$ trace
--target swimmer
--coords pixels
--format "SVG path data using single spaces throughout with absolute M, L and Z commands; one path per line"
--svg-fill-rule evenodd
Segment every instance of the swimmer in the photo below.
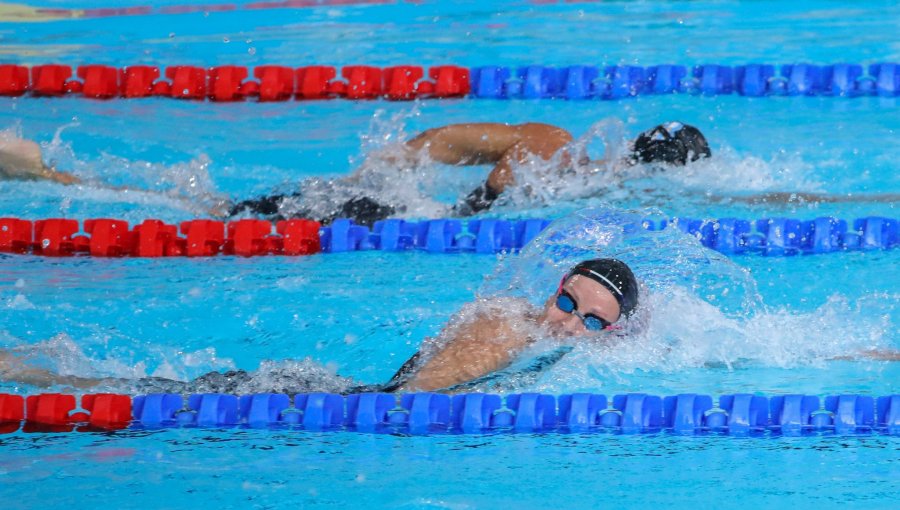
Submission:
M 548 161 L 556 158 L 567 169 L 594 171 L 610 162 L 615 166 L 653 164 L 662 167 L 679 167 L 712 155 L 705 136 L 696 127 L 678 122 L 666 122 L 639 134 L 629 145 L 629 154 L 617 162 L 591 161 L 585 157 L 575 159 L 570 152 L 570 145 L 574 138 L 571 133 L 557 126 L 539 123 L 513 125 L 497 123 L 453 124 L 426 130 L 400 146 L 401 155 L 384 157 L 388 164 L 414 166 L 423 160 L 458 166 L 494 165 L 485 181 L 453 207 L 452 213 L 458 216 L 469 216 L 489 209 L 506 189 L 515 183 L 515 168 L 535 157 Z M 315 212 L 305 203 L 302 191 L 264 196 L 235 203 L 223 201 L 209 212 L 213 216 L 226 218 L 250 215 L 275 220 L 290 218 L 314 218 L 326 224 L 337 218 L 353 218 L 356 223 L 369 226 L 402 211 L 390 204 L 385 204 L 365 195 L 353 196 L 325 211 Z M 76 176 L 51 168 L 43 163 L 39 146 L 32 141 L 19 139 L 0 140 L 0 179 L 47 180 L 66 185 L 83 184 Z M 710 200 L 720 202 L 744 202 L 756 205 L 767 204 L 791 204 L 804 205 L 847 202 L 900 202 L 900 194 L 861 195 L 857 194 L 833 195 L 813 193 L 771 192 L 748 196 L 719 197 L 709 196 Z M 365 164 L 352 174 L 337 181 L 349 184 L 359 183 Z
M 388 158 L 388 163 L 414 165 L 423 159 L 455 166 L 494 165 L 487 179 L 453 208 L 457 216 L 468 216 L 489 209 L 504 190 L 515 182 L 514 168 L 534 157 L 550 160 L 559 154 L 561 163 L 568 167 L 598 167 L 604 163 L 583 158 L 575 163 L 567 148 L 574 139 L 571 133 L 557 126 L 535 123 L 512 125 L 497 123 L 451 124 L 424 131 L 401 146 L 402 155 Z M 696 127 L 670 121 L 642 133 L 631 143 L 631 152 L 619 164 L 655 163 L 680 166 L 711 155 L 707 140 Z M 0 142 L 0 179 L 48 180 L 64 184 L 81 184 L 80 180 L 73 175 L 53 169 L 43 163 L 39 146 L 28 140 L 13 139 Z M 279 219 L 290 217 L 310 217 L 310 210 L 298 206 L 303 194 L 296 192 L 287 194 L 275 194 L 217 207 L 213 215 L 226 216 L 251 215 Z M 317 218 L 325 224 L 338 217 L 354 218 L 358 224 L 370 225 L 397 212 L 394 206 L 381 203 L 367 196 L 355 196 L 344 202 L 328 215 Z M 343 180 L 350 183 L 360 180 L 360 169 Z
M 426 340 L 417 353 L 410 358 L 386 384 L 351 388 L 350 392 L 370 391 L 393 392 L 448 390 L 508 367 L 519 353 L 536 342 L 535 332 L 540 332 L 564 345 L 579 341 L 613 341 L 617 336 L 617 323 L 630 316 L 638 306 L 639 286 L 630 268 L 617 259 L 594 259 L 579 263 L 564 275 L 558 287 L 539 309 L 522 300 L 502 298 L 493 302 L 471 303 L 448 323 L 436 338 Z M 99 386 L 133 386 L 144 392 L 216 392 L 235 393 L 253 376 L 241 370 L 224 373 L 214 372 L 189 382 L 150 378 L 133 381 L 62 376 L 43 369 L 27 367 L 10 352 L 0 352 L 0 379 L 38 386 L 65 385 L 83 389 Z M 321 390 L 317 380 L 279 381 L 283 386 L 265 391 L 296 393 Z
M 548 349 L 540 361 L 541 368 L 556 362 L 578 342 L 614 343 L 621 340 L 626 332 L 621 323 L 636 313 L 639 303 L 639 284 L 628 265 L 616 259 L 603 258 L 584 261 L 576 265 L 564 275 L 557 289 L 538 308 L 521 299 L 505 298 L 469 303 L 447 323 L 437 337 L 426 339 L 417 351 L 386 384 L 353 386 L 348 378 L 338 381 L 322 367 L 303 367 L 303 378 L 293 378 L 283 373 L 267 373 L 265 388 L 254 382 L 254 373 L 241 370 L 209 373 L 191 381 L 179 381 L 157 377 L 130 380 L 109 378 L 91 378 L 57 374 L 47 370 L 28 366 L 11 351 L 0 351 L 0 379 L 41 387 L 60 385 L 81 389 L 100 387 L 149 393 L 197 393 L 216 392 L 233 394 L 267 392 L 292 394 L 321 391 L 348 393 L 372 392 L 463 391 L 469 386 L 488 379 L 510 366 L 517 356 L 541 339 L 553 341 L 539 344 Z M 868 359 L 900 362 L 900 350 L 864 350 L 851 356 L 837 356 L 836 360 Z
M 562 165 L 568 168 L 599 168 L 605 161 L 591 161 L 584 157 L 575 162 L 568 149 L 574 138 L 572 134 L 557 126 L 539 123 L 513 125 L 497 123 L 469 123 L 448 125 L 424 131 L 401 146 L 402 157 L 388 157 L 389 163 L 414 165 L 423 159 L 439 163 L 458 166 L 494 165 L 485 182 L 470 193 L 452 209 L 457 216 L 470 216 L 490 208 L 505 189 L 515 183 L 514 168 L 535 157 L 548 161 L 558 156 Z M 682 166 L 712 154 L 704 135 L 695 127 L 677 122 L 668 122 L 641 133 L 630 145 L 630 154 L 617 164 L 655 163 L 673 166 Z M 357 223 L 370 225 L 397 212 L 393 206 L 381 204 L 369 197 L 361 196 L 347 201 L 332 217 L 353 217 Z M 232 216 L 244 213 L 267 216 L 281 216 L 285 209 L 290 209 L 290 202 L 300 199 L 301 193 L 266 196 L 237 203 L 228 211 Z M 358 169 L 348 180 L 358 179 Z

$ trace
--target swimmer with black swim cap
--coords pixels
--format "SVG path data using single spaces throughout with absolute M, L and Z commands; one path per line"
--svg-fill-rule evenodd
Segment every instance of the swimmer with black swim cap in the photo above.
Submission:
M 451 209 L 456 216 L 469 216 L 490 208 L 510 184 L 514 183 L 514 168 L 534 157 L 549 161 L 556 155 L 565 169 L 598 168 L 599 164 L 586 158 L 575 161 L 567 148 L 574 138 L 568 131 L 553 125 L 534 123 L 515 125 L 495 123 L 451 124 L 428 130 L 401 145 L 401 155 L 380 156 L 380 164 L 415 165 L 422 159 L 450 165 L 463 166 L 490 164 L 495 165 L 485 181 Z M 349 176 L 327 182 L 335 186 L 336 203 L 312 203 L 300 192 L 275 194 L 237 202 L 221 201 L 208 212 L 212 216 L 233 218 L 250 215 L 273 220 L 291 218 L 314 218 L 326 224 L 337 218 L 352 218 L 359 224 L 370 226 L 375 222 L 405 212 L 405 204 L 388 204 L 371 196 L 371 192 L 358 188 L 365 165 Z M 631 144 L 629 153 L 622 161 L 609 163 L 627 165 L 648 164 L 660 167 L 686 165 L 711 155 L 709 145 L 698 128 L 678 122 L 666 122 L 642 133 Z M 0 180 L 45 180 L 67 185 L 83 185 L 81 178 L 45 165 L 39 145 L 30 140 L 0 136 Z M 854 193 L 842 195 L 796 192 L 769 192 L 750 196 L 718 197 L 717 201 L 735 201 L 768 205 L 790 203 L 809 205 L 820 203 L 868 202 L 896 203 L 900 198 L 896 193 L 869 195 Z M 91 183 L 95 187 L 126 191 L 130 188 Z M 546 172 L 559 176 L 558 170 L 546 165 Z
M 28 366 L 8 351 L 0 350 L 0 379 L 42 387 L 65 385 L 85 389 L 98 386 L 138 388 L 141 393 L 236 393 L 249 391 L 293 394 L 321 391 L 352 393 L 414 391 L 465 391 L 466 386 L 483 382 L 511 365 L 515 357 L 538 340 L 535 336 L 559 338 L 564 344 L 540 356 L 550 362 L 540 364 L 545 367 L 559 360 L 576 341 L 608 341 L 610 333 L 618 329 L 618 322 L 634 314 L 639 304 L 639 285 L 629 266 L 620 260 L 604 258 L 582 261 L 566 273 L 555 292 L 548 297 L 542 309 L 536 311 L 530 303 L 510 298 L 471 303 L 458 315 L 450 320 L 435 339 L 426 339 L 417 353 L 406 362 L 387 384 L 337 388 L 333 378 L 327 378 L 325 369 L 304 370 L 305 377 L 288 376 L 266 377 L 265 387 L 260 387 L 254 373 L 242 370 L 209 373 L 191 381 L 178 381 L 157 377 L 130 380 L 106 378 L 100 379 L 57 374 L 41 368 Z M 900 362 L 900 350 L 862 351 L 845 359 L 865 358 Z
M 556 338 L 569 343 L 593 336 L 604 335 L 617 328 L 615 324 L 633 313 L 638 304 L 638 283 L 629 267 L 619 260 L 606 258 L 585 261 L 576 265 L 564 275 L 559 286 L 540 310 L 524 300 L 507 298 L 471 303 L 447 323 L 436 339 L 426 339 L 418 352 L 407 361 L 387 384 L 348 388 L 348 392 L 428 391 L 449 388 L 473 381 L 508 367 L 519 353 L 537 341 L 535 336 Z M 170 392 L 183 393 L 204 392 L 235 393 L 253 383 L 254 373 L 236 369 L 225 373 L 211 372 L 192 381 L 178 381 L 156 377 L 133 380 L 88 378 L 58 374 L 36 367 L 27 366 L 10 353 L 0 350 L 0 380 L 8 380 L 45 387 L 58 384 L 81 388 L 100 386 L 130 386 L 140 388 L 142 392 Z M 280 386 L 254 389 L 258 391 L 294 393 L 321 391 L 323 382 L 315 379 L 289 380 L 281 377 L 269 382 Z
M 440 163 L 459 166 L 494 164 L 493 168 L 485 182 L 463 199 L 453 210 L 458 216 L 468 216 L 488 209 L 514 180 L 514 168 L 533 157 L 549 160 L 559 153 L 562 164 L 572 167 L 572 157 L 565 151 L 574 138 L 568 131 L 556 126 L 538 123 L 514 125 L 494 123 L 451 124 L 425 131 L 401 146 L 403 155 L 386 163 L 414 165 L 424 159 Z M 303 193 L 297 192 L 268 195 L 235 203 L 223 202 L 210 213 L 216 216 L 235 217 L 250 215 L 276 220 L 301 217 L 316 219 L 326 224 L 337 218 L 352 218 L 359 224 L 370 226 L 375 222 L 402 212 L 402 205 L 383 203 L 362 191 L 338 201 L 328 210 L 322 210 L 323 203 L 314 211 L 311 204 L 305 203 Z M 671 165 L 683 165 L 711 155 L 707 141 L 697 128 L 677 122 L 667 122 L 642 133 L 631 144 L 631 152 L 623 164 L 656 163 Z M 0 139 L 0 179 L 52 180 L 64 184 L 77 184 L 81 182 L 76 176 L 44 166 L 40 147 L 32 141 L 20 139 Z M 358 178 L 364 167 L 348 177 L 334 181 L 351 183 Z
M 414 164 L 427 156 L 428 160 L 449 165 L 462 166 L 493 164 L 493 168 L 487 179 L 453 208 L 457 216 L 469 216 L 490 208 L 508 186 L 514 183 L 514 168 L 533 157 L 549 160 L 562 151 L 562 164 L 572 165 L 572 157 L 566 153 L 567 147 L 574 139 L 571 133 L 557 126 L 538 123 L 511 125 L 495 123 L 450 124 L 422 132 L 402 146 L 406 163 Z M 667 122 L 642 133 L 631 144 L 632 151 L 622 164 L 651 163 L 682 166 L 712 154 L 707 142 L 698 128 L 678 122 Z M 284 205 L 294 203 L 303 198 L 300 193 L 267 196 L 240 202 L 230 208 L 229 215 L 253 214 L 274 217 L 280 219 L 290 215 L 308 216 L 308 211 L 301 209 L 291 210 Z M 367 195 L 351 198 L 327 217 L 317 218 L 327 223 L 338 217 L 351 217 L 358 223 L 368 225 L 399 212 L 394 206 L 380 203 Z
M 677 122 L 668 122 L 657 126 L 640 134 L 632 144 L 632 152 L 630 158 L 631 164 L 644 163 L 664 163 L 682 166 L 705 157 L 711 157 L 711 151 L 703 134 L 695 127 Z
M 450 388 L 485 376 L 509 366 L 516 355 L 538 339 L 533 336 L 536 326 L 554 338 L 565 339 L 601 335 L 616 329 L 616 323 L 634 313 L 639 301 L 639 284 L 628 265 L 618 259 L 604 258 L 584 261 L 576 265 L 564 275 L 555 293 L 550 296 L 540 311 L 512 300 L 505 300 L 496 307 L 487 302 L 468 321 L 461 324 L 449 324 L 438 337 L 439 346 L 430 349 L 427 344 L 402 367 L 381 391 L 427 391 Z

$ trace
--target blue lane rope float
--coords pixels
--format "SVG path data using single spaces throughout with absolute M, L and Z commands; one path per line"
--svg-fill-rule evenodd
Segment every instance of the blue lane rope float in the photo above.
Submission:
M 25 432 L 171 427 L 208 427 L 293 428 L 319 431 L 340 430 L 420 434 L 441 433 L 554 432 L 589 432 L 650 433 L 665 431 L 686 434 L 710 432 L 743 435 L 768 432 L 791 436 L 820 431 L 841 434 L 874 433 L 900 435 L 900 394 L 877 397 L 851 394 L 824 396 L 792 394 L 769 397 L 755 394 L 724 394 L 717 399 L 705 394 L 682 394 L 663 397 L 639 393 L 613 395 L 579 393 L 556 396 L 536 393 L 501 395 L 477 393 L 451 395 L 439 393 L 415 393 L 405 394 L 367 393 L 347 395 L 312 393 L 295 395 L 261 394 L 238 396 L 226 394 L 193 394 L 185 398 L 178 394 L 154 394 L 132 397 L 112 394 L 83 395 L 81 409 L 77 409 L 74 395 L 44 394 L 27 397 L 0 394 L 0 432 L 15 432 L 23 423 Z
M 766 218 L 755 220 L 745 220 L 730 218 L 707 220 L 684 218 L 656 221 L 648 219 L 642 222 L 643 228 L 653 231 L 661 230 L 671 225 L 695 237 L 705 246 L 729 255 L 758 253 L 767 256 L 786 256 L 862 250 L 885 250 L 900 246 L 900 220 L 880 217 L 868 217 L 851 220 L 822 217 L 811 220 L 802 220 L 786 218 Z M 454 219 L 440 219 L 416 222 L 394 219 L 375 222 L 372 231 L 347 219 L 340 219 L 320 230 L 322 251 L 327 253 L 366 250 L 401 251 L 416 249 L 432 253 L 494 253 L 518 251 L 543 230 L 551 221 L 543 219 L 532 219 L 513 221 L 491 219 L 463 221 Z
M 737 66 L 711 65 L 685 66 L 681 65 L 635 66 L 574 66 L 557 68 L 537 65 L 516 68 L 494 66 L 476 67 L 471 70 L 471 96 L 479 98 L 504 99 L 531 99 L 560 98 L 573 100 L 592 99 L 619 99 L 642 95 L 657 95 L 678 93 L 712 95 L 725 95 L 736 94 L 753 97 L 776 96 L 832 96 L 849 97 L 876 95 L 891 97 L 900 95 L 900 65 L 891 63 L 880 63 L 867 66 L 856 64 L 812 65 L 808 64 L 781 65 L 755 64 Z

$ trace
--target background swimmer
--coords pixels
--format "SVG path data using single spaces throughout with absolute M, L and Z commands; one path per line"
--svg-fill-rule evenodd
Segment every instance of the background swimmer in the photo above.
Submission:
M 576 148 L 571 133 L 557 126 L 535 123 L 512 125 L 494 123 L 453 124 L 424 131 L 407 142 L 382 153 L 374 155 L 350 176 L 330 181 L 305 180 L 300 191 L 274 194 L 234 203 L 222 201 L 208 213 L 222 217 L 249 215 L 278 219 L 290 217 L 313 217 L 325 223 L 339 217 L 348 217 L 368 226 L 376 221 L 405 212 L 406 205 L 385 197 L 373 198 L 375 183 L 369 182 L 367 172 L 372 165 L 415 167 L 431 162 L 459 166 L 491 164 L 493 168 L 484 183 L 471 192 L 449 211 L 451 215 L 468 216 L 491 208 L 497 200 L 516 180 L 516 168 L 530 161 L 543 162 L 533 168 L 545 178 L 564 179 L 568 176 L 589 175 L 590 179 L 620 180 L 628 177 L 614 170 L 637 164 L 680 166 L 712 155 L 706 139 L 696 127 L 670 121 L 646 131 L 630 142 L 624 155 L 607 160 L 590 160 L 581 148 Z M 0 179 L 47 180 L 66 185 L 87 184 L 74 175 L 45 165 L 39 146 L 34 142 L 13 137 L 2 137 L 0 141 Z M 704 193 L 703 199 L 716 202 L 738 201 L 754 204 L 812 204 L 828 202 L 900 201 L 897 194 L 869 195 L 833 195 L 813 193 L 772 192 L 746 196 L 715 196 Z M 129 188 L 111 187 L 123 191 Z
M 512 125 L 497 123 L 472 123 L 468 124 L 454 124 L 427 130 L 400 146 L 401 151 L 384 156 L 393 165 L 418 165 L 426 161 L 458 166 L 494 165 L 485 182 L 474 190 L 453 209 L 456 215 L 467 216 L 488 209 L 505 189 L 515 182 L 514 168 L 535 157 L 545 161 L 557 160 L 564 169 L 595 170 L 605 165 L 604 161 L 590 161 L 586 155 L 575 155 L 569 146 L 573 140 L 571 133 L 557 126 L 535 123 Z M 671 121 L 642 133 L 631 143 L 631 153 L 612 165 L 630 165 L 638 163 L 661 163 L 673 165 L 683 165 L 711 155 L 707 141 L 697 128 Z M 44 164 L 39 145 L 28 140 L 12 138 L 0 141 L 0 178 L 27 180 L 48 180 L 64 184 L 82 184 L 81 180 L 71 174 L 59 171 Z M 303 192 L 275 194 L 231 204 L 224 203 L 213 211 L 216 215 L 234 216 L 244 214 L 258 215 L 276 218 L 317 216 L 303 201 Z M 354 196 L 341 203 L 336 209 L 316 218 L 326 223 L 337 217 L 351 217 L 359 223 L 368 225 L 399 212 L 397 206 L 380 202 L 368 196 Z M 343 181 L 359 183 L 365 165 Z

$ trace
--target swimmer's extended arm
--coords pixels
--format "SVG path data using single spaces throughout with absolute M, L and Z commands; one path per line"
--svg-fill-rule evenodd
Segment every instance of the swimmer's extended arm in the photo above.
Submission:
M 44 164 L 39 144 L 29 140 L 14 138 L 4 139 L 0 138 L 0 180 L 28 180 L 35 181 L 46 180 L 65 185 L 83 184 L 82 180 L 72 174 L 55 170 Z M 227 217 L 232 204 L 226 200 L 220 200 L 207 213 L 215 217 Z M 91 183 L 93 187 L 126 192 L 155 193 L 149 190 L 138 189 L 125 186 L 112 186 L 99 183 Z M 183 199 L 186 207 L 193 207 L 195 203 L 191 200 Z M 167 197 L 177 201 L 178 197 Z
M 514 356 L 527 345 L 527 339 L 514 333 L 505 321 L 482 316 L 471 323 L 459 328 L 456 335 L 450 340 L 398 389 L 402 391 L 431 391 L 454 386 L 464 383 L 509 366 Z
M 23 361 L 8 351 L 0 350 L 0 380 L 15 382 L 44 388 L 56 385 L 64 385 L 80 389 L 86 389 L 95 387 L 110 381 L 107 379 L 86 378 L 75 376 L 61 375 L 44 369 L 25 366 Z
M 39 145 L 32 141 L 15 138 L 14 139 L 0 140 L 0 178 L 12 180 L 47 180 L 67 185 L 80 183 L 80 179 L 71 174 L 57 171 L 44 165 Z

